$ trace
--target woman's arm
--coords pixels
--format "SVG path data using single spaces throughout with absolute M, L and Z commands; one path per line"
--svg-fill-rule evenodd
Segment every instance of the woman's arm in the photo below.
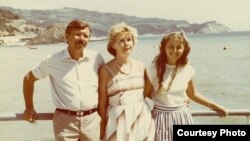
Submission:
M 145 85 L 144 88 L 144 98 L 148 97 L 151 98 L 151 96 L 153 89 L 152 85 L 147 74 L 146 69 L 144 72 Z
M 198 90 L 196 90 L 192 80 L 188 83 L 188 86 L 187 91 L 186 91 L 189 98 L 194 101 L 200 104 L 210 108 L 214 110 L 222 117 L 224 117 L 228 115 L 228 114 L 224 108 L 218 104 L 217 104 L 214 102 L 201 95 L 201 94 L 196 91 Z
M 104 67 L 100 67 L 102 68 L 99 71 L 99 77 L 98 84 L 99 82 L 98 91 L 99 95 L 98 100 L 98 112 L 101 118 L 100 133 L 100 140 L 102 140 L 104 138 L 106 125 L 107 118 L 106 114 L 107 115 L 108 98 L 107 95 L 107 85 L 108 75 L 109 75 L 107 71 Z

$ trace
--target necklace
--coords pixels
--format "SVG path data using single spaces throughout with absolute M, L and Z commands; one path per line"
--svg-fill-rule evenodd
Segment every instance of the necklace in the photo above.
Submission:
M 129 65 L 120 65 L 121 63 L 116 59 L 114 59 L 115 63 L 118 68 L 120 72 L 127 75 L 131 73 L 131 61 L 129 61 Z
M 176 76 L 177 70 L 177 66 L 170 75 L 171 79 L 166 90 L 166 92 L 170 92 L 169 91 L 172 86 L 174 80 Z
M 172 86 L 174 80 L 177 74 L 178 69 L 177 65 L 175 69 L 174 67 L 174 70 L 169 74 L 170 76 L 170 81 L 165 91 L 164 92 L 165 94 L 169 94 L 168 93 Z M 163 90 L 163 89 L 162 87 L 159 91 Z

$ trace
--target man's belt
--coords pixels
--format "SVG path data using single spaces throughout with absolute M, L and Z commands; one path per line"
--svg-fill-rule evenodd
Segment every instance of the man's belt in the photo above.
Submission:
M 57 109 L 55 110 L 69 115 L 76 116 L 84 116 L 89 115 L 97 111 L 97 108 L 95 108 L 88 110 L 73 111 L 65 109 L 63 109 L 55 108 Z

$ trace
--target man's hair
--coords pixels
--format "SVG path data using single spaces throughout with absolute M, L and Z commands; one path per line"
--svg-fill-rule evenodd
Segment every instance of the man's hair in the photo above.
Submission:
M 74 29 L 82 29 L 89 28 L 89 29 L 91 33 L 91 29 L 89 25 L 86 21 L 76 20 L 72 20 L 68 25 L 65 30 L 65 34 L 69 34 L 71 30 L 72 31 Z

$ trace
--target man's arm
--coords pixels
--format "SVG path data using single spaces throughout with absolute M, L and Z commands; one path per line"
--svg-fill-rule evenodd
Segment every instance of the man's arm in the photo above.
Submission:
M 29 72 L 25 75 L 25 76 L 23 80 L 23 92 L 25 103 L 25 110 L 23 114 L 23 119 L 30 122 L 34 122 L 36 118 L 36 112 L 34 108 L 33 101 L 34 84 L 36 80 L 38 80 L 33 74 L 31 71 Z

